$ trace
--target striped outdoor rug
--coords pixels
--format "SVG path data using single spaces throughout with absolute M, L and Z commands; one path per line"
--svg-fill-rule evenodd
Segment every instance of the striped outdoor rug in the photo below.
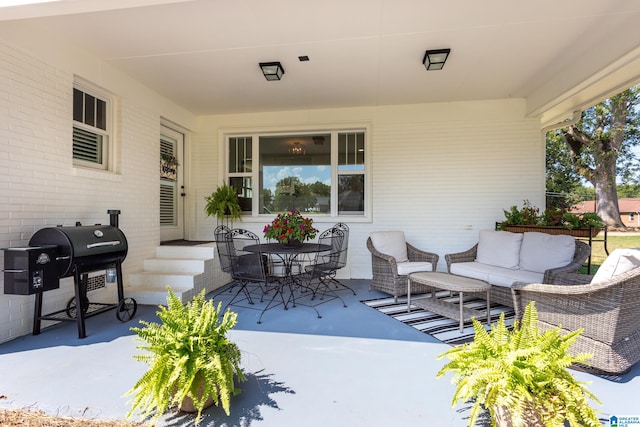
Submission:
M 366 305 L 374 309 L 424 333 L 428 334 L 443 342 L 453 346 L 460 345 L 473 340 L 474 334 L 472 322 L 465 322 L 462 335 L 459 331 L 459 322 L 436 314 L 417 307 L 412 304 L 411 311 L 407 313 L 407 297 L 399 297 L 396 304 L 392 296 L 378 299 L 360 301 Z M 495 324 L 498 320 L 500 313 L 505 312 L 505 324 L 512 327 L 515 316 L 514 309 L 499 304 L 491 303 L 491 323 Z M 624 377 L 620 375 L 603 373 L 592 369 L 588 365 L 577 364 L 572 366 L 573 369 L 596 375 L 614 382 L 622 382 Z M 472 297 L 464 297 L 464 306 L 484 311 L 486 306 L 486 301 Z M 437 291 L 436 298 L 457 302 L 459 296 L 450 297 L 449 291 Z M 486 316 L 477 319 L 482 321 L 486 330 L 490 330 L 490 326 L 486 324 Z M 430 293 L 422 295 L 412 295 L 412 299 L 417 298 L 430 297 Z
M 459 345 L 473 340 L 474 334 L 472 322 L 466 322 L 463 333 L 459 332 L 459 322 L 433 313 L 412 305 L 410 312 L 407 312 L 407 297 L 399 297 L 396 304 L 393 297 L 378 299 L 361 301 L 366 305 L 379 311 L 401 322 L 452 346 Z M 491 323 L 497 323 L 500 313 L 504 312 L 506 324 L 511 326 L 515 317 L 513 308 L 491 303 Z M 486 307 L 486 301 L 472 297 L 464 297 L 464 306 L 484 311 Z M 435 294 L 437 298 L 458 303 L 458 296 L 451 297 L 449 291 L 440 291 Z M 431 294 L 412 295 L 412 300 L 416 298 L 430 298 Z M 478 319 L 482 321 L 486 329 L 490 331 L 490 326 L 486 324 L 486 317 L 484 315 Z

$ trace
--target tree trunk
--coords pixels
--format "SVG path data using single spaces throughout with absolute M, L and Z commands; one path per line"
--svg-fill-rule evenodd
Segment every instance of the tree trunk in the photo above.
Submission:
M 599 166 L 594 171 L 591 181 L 595 189 L 596 211 L 607 225 L 617 227 L 624 227 L 620 216 L 616 184 L 618 154 L 625 138 L 625 123 L 629 112 L 625 97 L 621 95 L 612 98 L 609 122 L 610 129 L 608 137 L 602 138 L 595 145 L 594 156 Z M 598 129 L 604 129 L 606 125 L 605 113 L 599 114 L 601 125 Z M 601 131 L 598 135 L 603 135 L 606 133 Z M 596 112 L 602 112 L 597 107 Z
M 595 188 L 596 212 L 608 226 L 619 227 L 624 227 L 621 218 L 619 210 L 618 199 L 615 183 L 613 185 L 605 179 L 607 177 L 598 177 L 592 182 Z
M 586 132 L 582 123 L 569 126 L 563 133 L 571 154 L 572 161 L 578 173 L 593 185 L 595 190 L 596 213 L 601 217 L 606 225 L 616 227 L 624 227 L 620 215 L 616 185 L 618 157 L 625 140 L 625 125 L 633 104 L 629 100 L 632 95 L 631 91 L 626 91 L 616 96 L 611 98 L 609 104 L 602 103 L 595 106 L 593 115 L 589 125 L 590 134 Z

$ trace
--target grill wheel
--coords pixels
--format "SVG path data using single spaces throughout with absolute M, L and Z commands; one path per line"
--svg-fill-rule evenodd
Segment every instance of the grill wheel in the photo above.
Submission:
M 127 322 L 135 316 L 137 309 L 137 303 L 135 299 L 129 298 L 123 298 L 118 305 L 116 312 L 116 317 L 122 322 Z

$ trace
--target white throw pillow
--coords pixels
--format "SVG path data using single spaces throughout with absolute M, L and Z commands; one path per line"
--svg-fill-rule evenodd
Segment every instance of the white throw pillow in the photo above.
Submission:
M 575 254 L 575 241 L 574 237 L 567 235 L 552 235 L 544 233 L 534 232 L 525 232 L 523 239 L 520 254 L 520 269 L 542 273 L 549 269 L 563 267 L 571 263 Z
M 631 270 L 640 267 L 640 248 L 631 248 L 627 249 L 616 249 L 607 257 L 594 276 L 591 283 L 605 281 L 613 277 Z
M 479 238 L 476 261 L 482 263 L 512 269 L 517 269 L 519 265 L 519 259 L 521 243 L 523 238 L 522 233 L 514 233 L 503 231 L 481 230 L 479 234 Z
M 372 232 L 370 236 L 373 245 L 379 252 L 393 256 L 396 260 L 396 262 L 404 262 L 408 261 L 407 249 L 406 245 L 405 236 L 403 231 L 382 231 L 378 232 Z

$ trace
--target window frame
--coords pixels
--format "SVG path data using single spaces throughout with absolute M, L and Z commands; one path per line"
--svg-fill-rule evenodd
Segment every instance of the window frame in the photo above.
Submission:
M 338 219 L 345 222 L 371 222 L 371 205 L 372 201 L 371 192 L 371 127 L 369 123 L 355 123 L 348 125 L 339 125 L 323 127 L 301 127 L 276 129 L 221 129 L 219 133 L 220 139 L 223 143 L 221 149 L 221 163 L 223 161 L 221 178 L 227 183 L 231 177 L 250 177 L 251 181 L 258 186 L 260 185 L 260 176 L 261 164 L 253 162 L 251 172 L 229 173 L 230 155 L 229 144 L 231 138 L 251 138 L 252 144 L 251 159 L 259 159 L 260 137 L 309 135 L 323 133 L 331 135 L 331 205 L 329 213 L 323 213 L 305 212 L 305 215 L 312 217 L 317 221 Z M 338 176 L 359 174 L 364 175 L 364 210 L 362 214 L 338 214 Z M 364 168 L 360 171 L 353 170 L 339 171 L 338 158 L 338 133 L 364 133 Z M 243 221 L 258 222 L 276 215 L 271 213 L 260 213 L 259 208 L 259 198 L 260 188 L 252 188 L 253 195 L 251 212 L 242 215 Z
M 73 113 L 75 105 L 74 97 L 72 95 L 72 133 L 75 128 L 98 135 L 102 136 L 101 158 L 101 162 L 93 162 L 81 159 L 75 157 L 73 151 L 73 139 L 72 142 L 72 158 L 73 166 L 89 169 L 107 171 L 114 171 L 114 154 L 115 150 L 113 113 L 115 102 L 115 97 L 107 91 L 88 81 L 76 76 L 72 86 L 72 90 L 78 90 L 99 100 L 105 102 L 105 129 L 74 120 Z

